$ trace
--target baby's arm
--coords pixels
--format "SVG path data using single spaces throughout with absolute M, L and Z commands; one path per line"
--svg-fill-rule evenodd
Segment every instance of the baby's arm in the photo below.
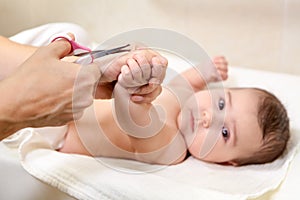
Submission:
M 136 92 L 141 89 L 148 84 L 161 84 L 165 75 L 166 67 L 167 66 L 163 66 L 158 58 L 153 57 L 149 63 L 146 58 L 142 55 L 137 54 L 127 60 L 127 65 L 122 66 L 121 73 L 118 78 L 118 81 L 115 87 L 114 94 L 114 112 L 117 121 L 120 127 L 124 131 L 129 135 L 139 138 L 147 138 L 152 136 L 158 132 L 162 128 L 163 124 L 160 119 L 159 110 L 149 102 L 150 103 L 141 103 L 137 104 L 130 100 L 130 95 Z M 157 93 L 154 95 L 158 95 Z
M 179 75 L 182 79 L 183 78 L 188 81 L 188 82 L 192 87 L 195 92 L 196 92 L 205 88 L 207 84 L 211 82 L 215 82 L 225 80 L 228 78 L 228 64 L 226 58 L 222 56 L 218 56 L 213 58 L 213 66 L 211 65 L 206 66 L 209 67 L 214 67 L 216 68 L 208 71 L 212 71 L 204 77 L 204 75 L 197 71 L 194 67 L 187 70 L 183 72 Z M 178 78 L 174 78 L 170 83 L 172 85 L 176 84 L 176 81 L 178 84 Z

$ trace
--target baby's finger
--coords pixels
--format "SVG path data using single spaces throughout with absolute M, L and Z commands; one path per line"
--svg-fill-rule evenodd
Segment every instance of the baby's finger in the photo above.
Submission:
M 137 60 L 131 59 L 133 58 L 129 58 L 127 61 L 128 66 L 131 72 L 133 79 L 136 83 L 142 83 L 144 82 L 143 79 L 142 71 L 139 65 L 136 61 Z
M 146 85 L 140 87 L 139 90 L 135 91 L 135 93 L 133 94 L 139 95 L 143 95 L 151 93 L 159 87 L 161 85 L 157 84 L 150 83 Z
M 135 94 L 131 96 L 131 100 L 136 103 L 150 103 L 158 97 L 162 90 L 162 88 L 159 84 L 158 87 L 154 88 L 156 89 L 154 90 L 150 93 L 143 95 L 137 95 Z
M 222 80 L 227 80 L 228 76 L 228 73 L 226 72 L 220 72 L 220 73 Z
M 168 65 L 168 60 L 164 57 L 160 55 L 157 56 L 161 64 L 165 67 L 169 66 Z
M 133 77 L 129 68 L 127 65 L 123 65 L 121 68 L 121 72 L 118 78 L 118 82 L 124 87 L 130 87 L 133 85 L 131 84 L 133 81 Z
M 223 56 L 215 56 L 213 59 L 213 61 L 226 61 L 226 58 Z
M 227 65 L 216 65 L 216 69 L 220 72 L 226 72 L 227 74 L 228 70 L 228 69 Z
M 147 59 L 144 55 L 137 54 L 132 57 L 136 60 L 140 67 L 142 72 L 143 79 L 145 80 L 149 80 L 151 75 L 151 66 Z
M 155 57 L 153 57 L 152 60 L 152 67 L 153 65 L 152 69 L 151 80 L 150 78 L 149 83 L 153 83 L 158 84 L 162 83 L 163 80 L 165 76 L 166 71 L 166 67 L 163 66 L 160 61 L 159 58 Z
M 222 71 L 227 73 L 228 71 L 228 65 L 225 63 L 214 63 L 215 66 L 218 71 Z

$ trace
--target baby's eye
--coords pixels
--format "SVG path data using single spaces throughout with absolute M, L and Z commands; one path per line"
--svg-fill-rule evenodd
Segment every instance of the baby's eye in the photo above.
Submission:
M 223 110 L 225 106 L 225 100 L 222 98 L 221 98 L 218 103 L 218 106 L 220 110 Z
M 229 131 L 226 127 L 222 127 L 222 136 L 225 140 L 225 141 L 229 139 L 230 135 Z

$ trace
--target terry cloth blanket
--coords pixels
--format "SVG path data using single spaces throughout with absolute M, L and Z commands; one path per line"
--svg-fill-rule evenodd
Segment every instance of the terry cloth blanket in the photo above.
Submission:
M 41 134 L 33 129 L 25 129 L 5 141 L 6 145 L 10 148 L 18 148 L 21 158 L 22 165 L 30 174 L 43 181 L 78 199 L 170 199 L 245 199 L 258 196 L 277 187 L 285 177 L 289 164 L 295 152 L 298 142 L 294 137 L 288 148 L 284 155 L 273 163 L 261 165 L 253 165 L 241 167 L 222 166 L 218 165 L 205 163 L 190 157 L 181 164 L 170 166 L 151 165 L 129 160 L 102 158 L 97 159 L 86 156 L 71 154 L 66 154 L 55 151 L 51 143 Z

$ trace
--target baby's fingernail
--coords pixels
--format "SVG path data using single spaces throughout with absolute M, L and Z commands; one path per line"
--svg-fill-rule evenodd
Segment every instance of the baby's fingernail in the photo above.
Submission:
M 132 96 L 131 100 L 132 98 L 132 101 L 136 102 L 140 102 L 144 100 L 144 97 L 140 96 Z

